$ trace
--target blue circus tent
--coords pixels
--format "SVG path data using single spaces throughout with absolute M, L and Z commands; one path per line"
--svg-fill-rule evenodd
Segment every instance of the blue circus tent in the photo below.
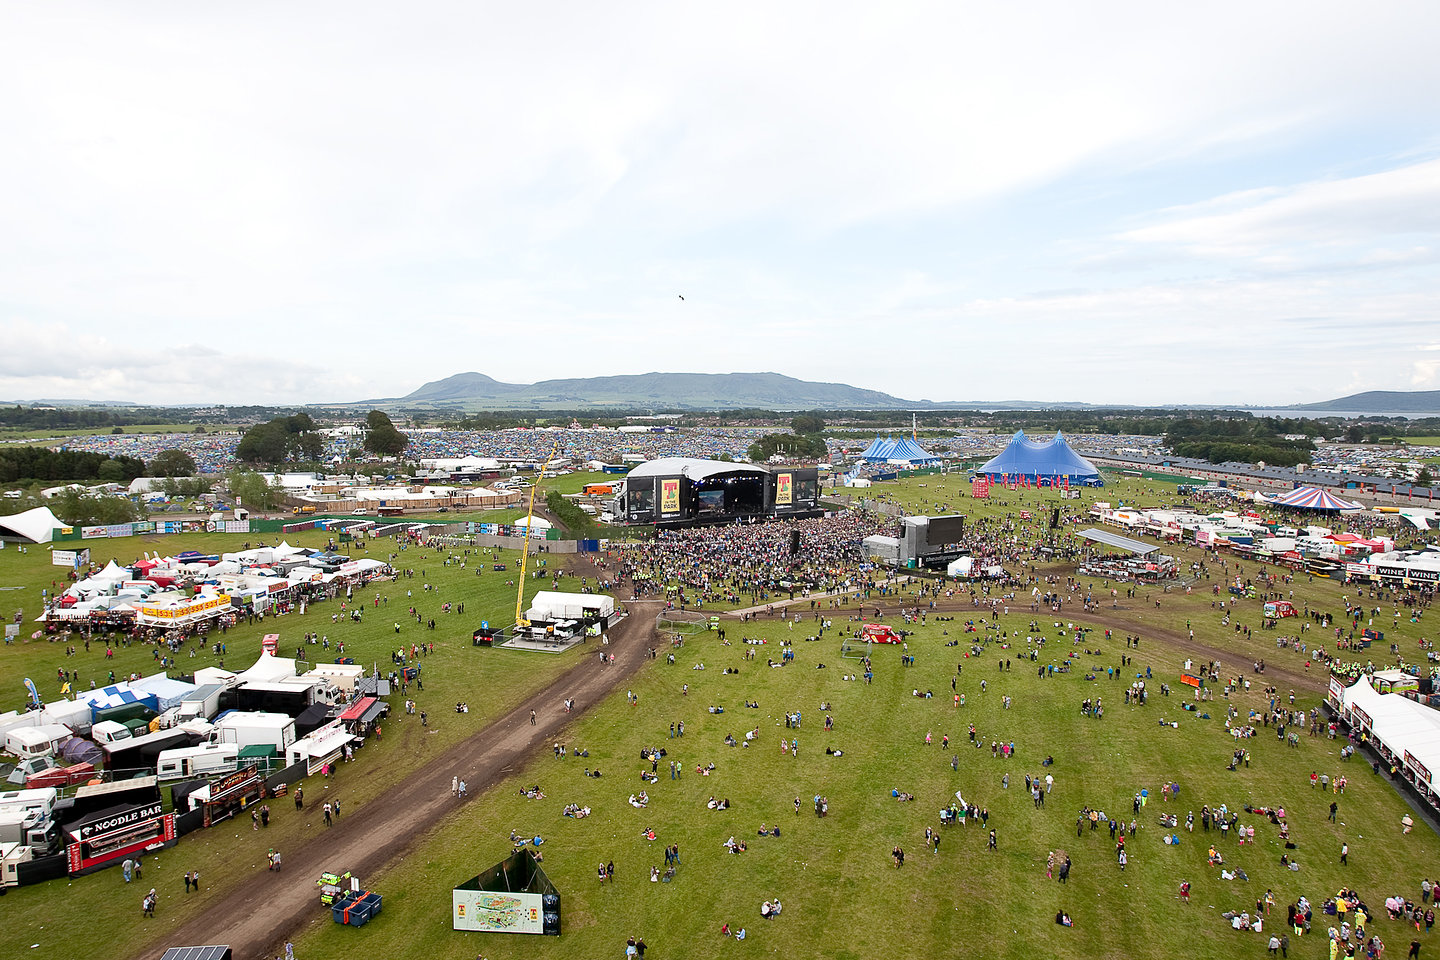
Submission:
M 1061 433 L 1057 432 L 1052 440 L 1040 441 L 1027 438 L 1023 431 L 1017 431 L 1005 449 L 977 470 L 977 474 L 1000 480 L 1008 477 L 1013 480 L 1024 479 L 1041 486 L 1062 485 L 1067 477 L 1071 486 L 1104 486 L 1099 472 L 1094 465 L 1073 451 Z
M 882 438 L 877 435 L 870 445 L 860 455 L 860 460 L 869 463 L 926 466 L 936 465 L 942 462 L 940 457 L 931 454 L 910 438 Z

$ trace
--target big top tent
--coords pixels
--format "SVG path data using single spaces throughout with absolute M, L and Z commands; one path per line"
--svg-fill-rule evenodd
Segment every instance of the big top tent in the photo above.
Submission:
M 48 507 L 39 507 L 17 514 L 0 517 L 0 538 L 12 538 L 34 543 L 51 542 L 54 529 L 65 527 L 65 523 L 55 516 Z
M 915 440 L 903 437 L 899 439 L 887 438 L 883 439 L 877 435 L 871 443 L 860 455 L 860 460 L 870 463 L 912 466 L 931 466 L 942 462 L 940 458 L 923 449 Z
M 1334 512 L 1364 509 L 1361 505 L 1340 499 L 1319 488 L 1313 487 L 1299 487 L 1287 494 L 1272 501 L 1273 505 L 1278 506 L 1312 510 Z
M 1057 432 L 1051 441 L 1038 441 L 1027 438 L 1022 430 L 1015 433 L 1005 450 L 978 469 L 975 473 L 1001 481 L 1023 481 L 1044 486 L 1054 486 L 1063 483 L 1078 486 L 1104 486 L 1097 467 L 1073 451 L 1061 433 Z

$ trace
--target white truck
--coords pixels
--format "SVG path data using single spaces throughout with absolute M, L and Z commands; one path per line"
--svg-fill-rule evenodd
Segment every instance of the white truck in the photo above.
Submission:
M 191 747 L 168 750 L 160 754 L 157 761 L 156 774 L 160 781 L 203 777 L 236 771 L 240 747 L 233 743 L 210 743 Z
M 51 853 L 59 843 L 59 827 L 56 821 L 36 811 L 21 811 L 15 810 L 0 813 L 0 845 L 16 843 L 29 847 L 42 855 Z
M 313 669 L 302 675 L 302 679 L 319 679 L 331 683 L 345 698 L 353 695 L 359 680 L 364 676 L 365 668 L 362 664 L 319 664 Z
M 59 791 L 54 788 L 42 788 L 5 791 L 0 793 L 0 814 L 15 811 L 25 813 L 34 812 L 45 818 L 50 817 L 59 797 Z
M 178 707 L 180 723 L 197 718 L 207 720 L 213 719 L 219 711 L 220 699 L 223 692 L 226 688 L 225 684 L 215 683 L 201 686 L 183 700 Z
M 257 712 L 230 712 L 216 721 L 210 735 L 211 744 L 233 744 L 239 747 L 265 745 L 272 746 L 278 754 L 283 755 L 296 738 L 294 718 L 284 714 Z

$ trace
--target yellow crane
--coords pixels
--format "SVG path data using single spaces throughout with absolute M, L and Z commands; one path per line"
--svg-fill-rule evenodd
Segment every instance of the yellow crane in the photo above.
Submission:
M 539 490 L 546 471 L 558 452 L 558 439 L 553 445 L 532 485 L 527 513 L 526 532 L 522 550 L 520 574 L 517 584 L 517 594 L 515 612 L 515 622 L 517 630 L 529 626 L 529 621 L 523 617 L 523 595 L 528 564 L 528 546 L 533 528 L 535 497 Z

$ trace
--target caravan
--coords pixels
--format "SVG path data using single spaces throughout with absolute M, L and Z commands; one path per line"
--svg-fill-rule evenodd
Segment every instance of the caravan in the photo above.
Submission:
M 23 760 L 52 756 L 58 752 L 62 744 L 73 736 L 69 728 L 60 724 L 43 724 L 43 725 L 13 729 L 5 735 L 5 751 Z
M 156 770 L 157 779 L 161 781 L 180 779 L 208 777 L 216 774 L 233 772 L 237 769 L 239 748 L 235 743 L 213 743 L 190 747 L 183 747 L 165 751 L 158 755 Z

